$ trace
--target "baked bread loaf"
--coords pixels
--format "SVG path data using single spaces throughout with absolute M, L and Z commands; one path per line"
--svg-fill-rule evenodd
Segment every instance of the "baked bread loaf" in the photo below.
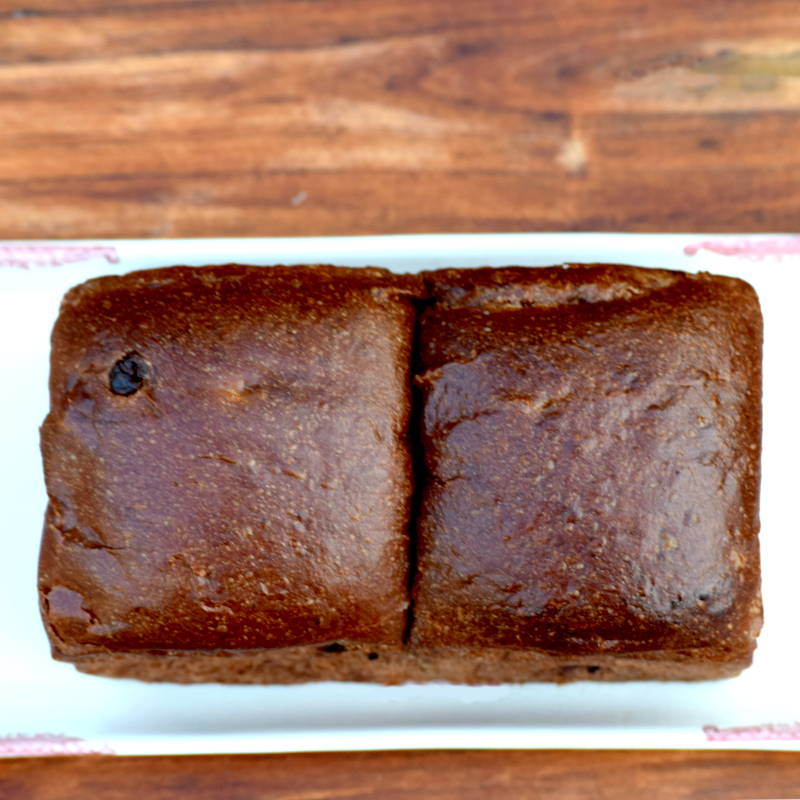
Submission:
M 67 293 L 52 337 L 51 410 L 41 430 L 49 502 L 40 565 L 40 598 L 55 656 L 102 673 L 114 672 L 128 655 L 139 655 L 133 674 L 147 678 L 162 653 L 250 652 L 345 641 L 370 653 L 375 645 L 402 644 L 408 603 L 408 531 L 412 468 L 407 443 L 410 402 L 410 353 L 414 312 L 410 300 L 420 281 L 379 270 L 326 267 L 264 268 L 231 265 L 201 269 L 180 267 L 91 280 Z M 195 668 L 205 680 L 221 676 L 204 670 L 202 657 Z
M 681 664 L 691 665 L 696 678 L 732 675 L 749 663 L 761 622 L 758 539 L 761 319 L 757 299 L 749 284 L 729 278 L 626 267 L 589 265 L 569 268 L 446 270 L 426 275 L 435 302 L 422 316 L 419 335 L 420 385 L 423 391 L 422 444 L 428 474 L 418 521 L 418 556 L 412 637 L 414 646 L 479 646 L 550 653 L 554 677 L 563 666 L 585 665 L 595 674 L 611 664 L 617 678 L 648 669 L 653 678 L 669 678 Z
M 756 296 L 745 283 L 726 278 L 615 266 L 446 270 L 405 277 L 374 269 L 227 266 L 200 268 L 175 267 L 89 281 L 66 295 L 53 335 L 50 412 L 41 431 L 49 501 L 38 575 L 41 605 L 54 656 L 93 673 L 151 680 L 287 683 L 315 680 L 498 682 L 543 680 L 698 679 L 733 675 L 749 663 L 761 619 L 757 538 L 761 323 Z M 409 437 L 412 362 L 419 364 L 420 412 Z M 418 512 L 413 520 L 411 449 L 420 451 Z

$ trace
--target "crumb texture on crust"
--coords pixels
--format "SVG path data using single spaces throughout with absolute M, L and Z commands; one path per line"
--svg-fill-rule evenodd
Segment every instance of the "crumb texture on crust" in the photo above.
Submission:
M 418 522 L 419 545 L 412 639 L 417 645 L 539 648 L 555 654 L 624 653 L 706 647 L 721 661 L 750 654 L 761 623 L 759 586 L 757 497 L 759 474 L 761 317 L 752 288 L 734 279 L 632 268 L 594 265 L 536 270 L 448 270 L 425 275 L 433 296 L 444 298 L 424 311 L 419 338 L 422 370 L 416 380 L 423 393 L 422 442 L 428 476 Z
M 304 647 L 246 652 L 196 653 L 178 652 L 154 654 L 103 654 L 81 657 L 75 663 L 81 671 L 98 675 L 180 683 L 214 682 L 240 684 L 295 684 L 313 681 L 334 681 L 368 682 L 392 685 L 438 681 L 469 685 L 488 685 L 504 683 L 647 680 L 709 680 L 733 677 L 750 663 L 749 656 L 723 662 L 708 659 L 702 651 L 690 654 L 648 653 L 623 656 L 596 654 L 589 656 L 555 656 L 539 652 L 485 648 L 446 648 L 414 649 L 346 642 L 322 647 Z
M 428 287 L 438 309 L 479 308 L 484 311 L 531 307 L 538 308 L 629 299 L 671 285 L 683 278 L 683 273 L 667 270 L 630 267 L 619 265 L 576 265 L 566 264 L 561 267 L 532 269 L 528 267 L 517 267 L 465 269 L 446 269 L 425 273 Z
M 154 270 L 86 282 L 66 295 L 53 335 L 50 412 L 41 432 L 49 499 L 40 567 L 40 591 L 44 614 L 55 648 L 66 655 L 159 648 L 234 649 L 281 647 L 348 638 L 399 644 L 406 626 L 410 468 L 407 440 L 414 280 L 379 270 L 324 267 L 262 268 L 235 266 Z

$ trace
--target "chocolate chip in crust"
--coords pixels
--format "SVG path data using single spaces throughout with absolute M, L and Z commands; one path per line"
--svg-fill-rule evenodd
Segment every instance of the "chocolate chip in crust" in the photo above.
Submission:
M 129 353 L 113 365 L 109 374 L 109 385 L 112 392 L 117 395 L 128 396 L 137 392 L 149 375 L 149 367 L 142 357 L 134 353 Z

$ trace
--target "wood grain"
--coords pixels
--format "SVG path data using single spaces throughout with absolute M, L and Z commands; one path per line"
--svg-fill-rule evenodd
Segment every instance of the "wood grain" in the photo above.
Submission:
M 528 0 L 184 0 L 123 2 L 35 0 L 0 12 L 0 237 L 288 235 L 432 231 L 546 230 L 792 230 L 800 227 L 800 16 L 796 0 L 562 0 L 557 4 Z
M 195 800 L 413 800 L 432 798 L 439 800 L 476 800 L 480 798 L 512 798 L 518 800 L 606 800 L 613 798 L 732 800 L 736 798 L 800 798 L 800 757 L 790 753 L 755 754 L 746 752 L 498 751 L 458 752 L 440 751 L 262 756 L 230 756 L 129 759 L 101 757 L 33 759 L 15 759 L 0 764 L 0 796 L 5 800 L 54 800 L 62 798 L 102 798 L 106 800 L 162 800 L 187 796 Z

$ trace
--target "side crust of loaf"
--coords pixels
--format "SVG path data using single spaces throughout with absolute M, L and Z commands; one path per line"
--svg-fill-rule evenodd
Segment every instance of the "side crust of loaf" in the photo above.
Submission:
M 360 643 L 350 643 L 344 651 L 330 652 L 321 647 L 304 647 L 248 652 L 192 653 L 175 651 L 158 654 L 99 654 L 79 657 L 73 661 L 80 671 L 100 676 L 135 679 L 148 682 L 250 684 L 296 684 L 314 681 L 368 682 L 392 685 L 438 681 L 467 685 L 494 685 L 506 683 L 550 682 L 655 680 L 660 681 L 700 681 L 734 677 L 750 664 L 750 656 L 739 656 L 735 660 L 720 662 L 702 651 L 678 653 L 639 653 L 632 655 L 555 656 L 535 651 L 518 651 L 487 648 L 446 648 L 414 651 L 388 646 L 367 647 Z

